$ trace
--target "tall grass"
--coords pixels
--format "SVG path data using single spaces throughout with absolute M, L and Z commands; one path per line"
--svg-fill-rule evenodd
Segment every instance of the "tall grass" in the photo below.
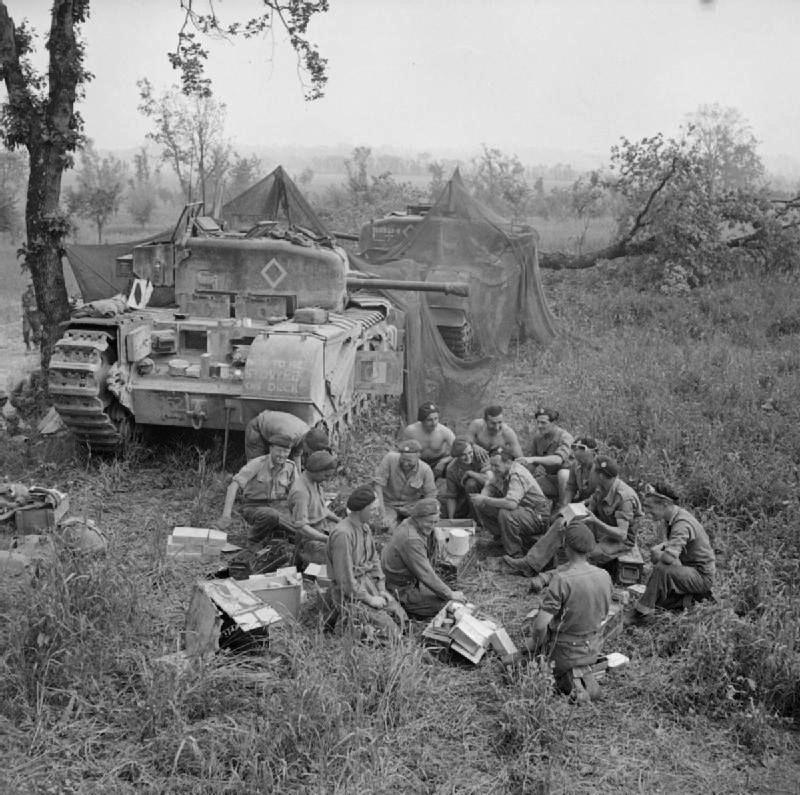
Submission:
M 677 484 L 687 505 L 705 522 L 719 555 L 718 602 L 670 624 L 653 653 L 670 656 L 669 668 L 659 686 L 666 702 L 682 710 L 689 705 L 709 713 L 729 716 L 755 709 L 800 721 L 800 542 L 794 529 L 798 514 L 797 451 L 800 447 L 800 414 L 794 397 L 800 387 L 797 356 L 798 282 L 793 277 L 766 283 L 757 277 L 709 287 L 688 297 L 673 298 L 648 291 L 620 288 L 620 272 L 607 268 L 588 277 L 568 276 L 557 286 L 557 304 L 563 317 L 567 337 L 543 352 L 530 352 L 529 363 L 538 375 L 534 396 L 560 409 L 564 425 L 574 432 L 594 435 L 619 460 L 630 483 L 661 478 Z M 748 741 L 757 745 L 764 738 L 750 731 Z M 642 537 L 646 543 L 656 538 L 652 527 Z M 533 420 L 527 410 L 522 422 Z

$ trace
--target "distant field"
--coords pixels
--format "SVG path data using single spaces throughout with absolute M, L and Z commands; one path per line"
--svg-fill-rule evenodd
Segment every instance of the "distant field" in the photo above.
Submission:
M 313 178 L 308 184 L 308 189 L 313 190 L 319 190 L 332 186 L 345 184 L 347 177 L 343 174 L 338 174 L 318 173 L 314 172 Z M 392 177 L 398 182 L 407 182 L 419 188 L 425 188 L 431 183 L 431 177 L 427 174 L 406 174 L 392 173 Z

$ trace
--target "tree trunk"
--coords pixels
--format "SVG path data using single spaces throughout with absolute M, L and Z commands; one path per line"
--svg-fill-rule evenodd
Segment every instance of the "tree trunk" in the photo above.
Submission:
M 31 273 L 38 308 L 42 316 L 41 362 L 43 370 L 47 370 L 54 345 L 60 336 L 59 325 L 69 317 L 68 299 L 62 265 L 62 244 L 66 223 L 59 206 L 63 168 L 63 153 L 48 143 L 29 147 L 31 165 L 27 196 L 26 217 L 27 240 L 26 247 L 26 263 Z
M 631 243 L 624 240 L 617 241 L 599 250 L 583 254 L 573 254 L 562 252 L 539 252 L 539 264 L 541 268 L 556 270 L 569 269 L 586 269 L 594 266 L 599 261 L 605 259 L 615 259 L 623 257 L 653 253 L 656 249 L 655 240 L 651 239 L 636 243 Z

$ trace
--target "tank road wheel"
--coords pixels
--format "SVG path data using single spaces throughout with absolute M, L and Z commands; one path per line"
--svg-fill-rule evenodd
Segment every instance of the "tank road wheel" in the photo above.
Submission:
M 49 368 L 49 391 L 59 415 L 81 445 L 85 445 L 91 453 L 119 453 L 131 431 L 132 416 L 124 417 L 127 412 L 108 389 L 107 380 L 110 368 L 117 357 L 115 341 L 112 334 L 106 331 L 75 328 L 69 329 L 55 345 Z
M 445 326 L 437 326 L 443 340 L 451 352 L 460 359 L 469 359 L 475 352 L 475 343 L 472 331 L 471 323 L 467 321 L 461 327 Z

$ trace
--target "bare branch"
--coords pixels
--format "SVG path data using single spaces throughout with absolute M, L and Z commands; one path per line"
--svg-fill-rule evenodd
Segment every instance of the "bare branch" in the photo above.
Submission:
M 638 213 L 630 230 L 624 235 L 623 240 L 628 241 L 632 240 L 635 234 L 650 223 L 644 220 L 647 216 L 655 200 L 671 179 L 677 172 L 679 161 L 677 156 L 672 159 L 670 167 L 651 192 L 642 210 Z

